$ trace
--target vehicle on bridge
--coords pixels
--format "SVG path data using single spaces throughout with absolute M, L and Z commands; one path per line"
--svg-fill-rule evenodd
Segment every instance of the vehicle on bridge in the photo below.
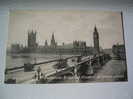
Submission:
M 68 66 L 67 61 L 66 59 L 59 59 L 55 65 L 53 67 L 56 69 L 60 69 L 64 68 Z
M 34 69 L 34 65 L 30 63 L 24 63 L 24 71 L 33 71 Z
M 62 55 L 60 53 L 59 57 L 59 61 L 58 59 L 57 63 L 52 67 L 56 69 L 61 69 L 67 67 L 68 66 L 67 61 L 67 59 L 63 59 Z

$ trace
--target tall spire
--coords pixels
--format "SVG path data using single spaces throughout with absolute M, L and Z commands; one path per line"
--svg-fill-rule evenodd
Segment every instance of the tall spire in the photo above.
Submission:
M 52 34 L 51 43 L 51 47 L 54 48 L 56 47 L 56 44 L 54 36 L 54 31 Z
M 94 31 L 97 32 L 97 28 L 95 24 Z
M 99 34 L 97 30 L 96 26 L 95 24 L 93 35 L 94 45 L 95 51 L 96 49 L 96 53 L 99 53 L 100 52 L 99 45 Z
M 52 34 L 52 40 L 56 40 L 54 38 L 54 31 Z

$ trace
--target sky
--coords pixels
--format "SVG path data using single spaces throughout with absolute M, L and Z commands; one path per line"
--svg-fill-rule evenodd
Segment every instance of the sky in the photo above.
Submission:
M 88 47 L 89 46 L 93 46 L 93 35 L 94 27 L 96 26 L 98 30 L 99 33 L 99 37 L 100 47 L 105 48 L 111 48 L 113 44 L 118 44 L 116 43 L 122 44 L 124 43 L 123 38 L 123 34 L 122 23 L 121 14 L 120 12 L 102 11 L 97 11 L 79 10 L 12 10 L 11 12 L 10 10 L 9 25 L 8 44 L 6 45 L 10 46 L 12 44 L 17 43 L 22 44 L 26 46 L 27 45 L 27 41 L 28 31 L 37 31 L 37 43 L 40 45 L 44 45 L 45 40 L 47 40 L 49 45 L 50 44 L 50 40 L 53 32 L 55 37 L 56 42 L 60 45 L 64 42 L 66 44 L 72 43 L 75 39 L 76 40 L 86 41 Z

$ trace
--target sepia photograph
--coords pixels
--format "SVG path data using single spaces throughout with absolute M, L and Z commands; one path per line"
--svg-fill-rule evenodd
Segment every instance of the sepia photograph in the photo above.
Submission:
M 11 10 L 9 14 L 8 37 L 6 48 L 6 65 L 4 73 L 5 73 L 5 77 L 4 82 L 7 84 L 57 84 L 64 83 L 62 84 L 71 83 L 84 83 L 119 82 L 123 82 L 128 81 L 125 44 L 124 37 L 123 16 L 122 12 L 110 11 L 101 11 L 79 10 Z

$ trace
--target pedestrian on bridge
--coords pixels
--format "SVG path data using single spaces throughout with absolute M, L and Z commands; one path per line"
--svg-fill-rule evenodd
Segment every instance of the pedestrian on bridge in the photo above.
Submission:
M 38 67 L 37 72 L 37 76 L 39 81 L 40 79 L 42 74 L 41 70 L 42 71 L 40 67 Z

